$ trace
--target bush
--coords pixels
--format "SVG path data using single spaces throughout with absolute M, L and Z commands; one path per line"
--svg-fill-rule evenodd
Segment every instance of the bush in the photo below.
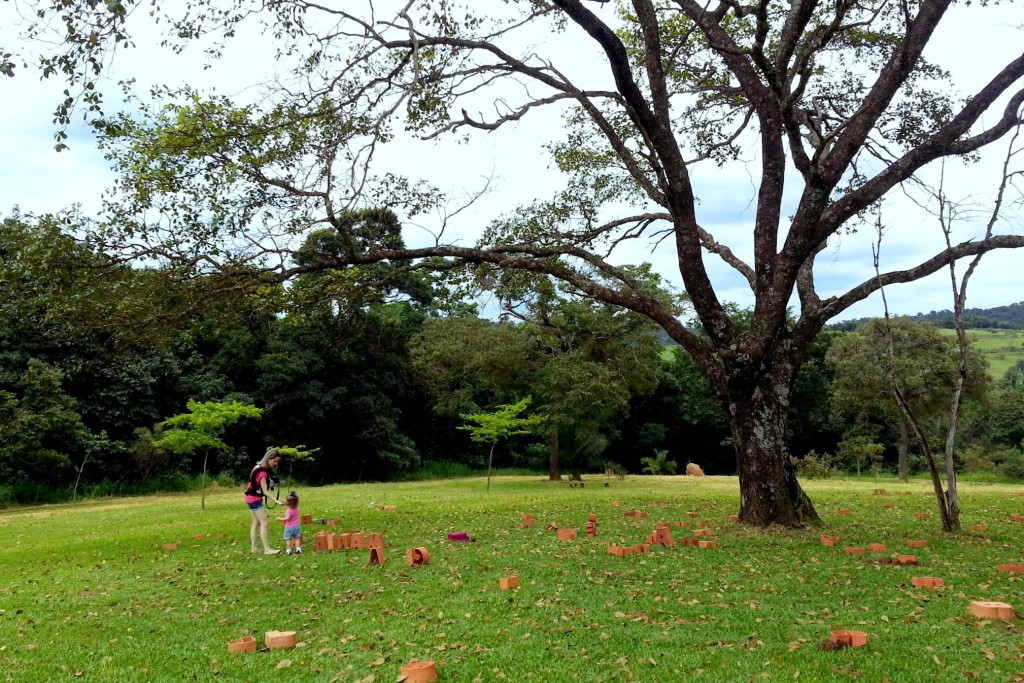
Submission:
M 835 457 L 830 454 L 818 454 L 812 449 L 801 459 L 792 458 L 799 477 L 807 479 L 828 479 L 840 473 L 835 464 Z
M 655 450 L 655 457 L 644 457 L 640 459 L 644 466 L 641 471 L 654 475 L 675 475 L 677 470 L 677 465 L 676 461 L 667 459 L 668 450 L 663 449 L 661 450 Z
M 465 464 L 448 461 L 424 461 L 423 465 L 414 470 L 395 473 L 393 479 L 400 481 L 417 481 L 460 478 L 473 476 L 478 473 Z
M 860 475 L 863 469 L 867 468 L 876 473 L 882 462 L 884 447 L 865 436 L 855 436 L 844 440 L 839 443 L 835 457 L 835 465 L 841 467 L 845 470 Z
M 525 446 L 522 464 L 527 468 L 544 470 L 547 469 L 550 461 L 550 448 L 547 443 L 534 442 Z M 518 460 L 513 461 L 518 462 Z
M 604 462 L 604 470 L 606 476 L 614 476 L 620 479 L 625 479 L 625 477 L 628 473 L 625 467 L 618 463 L 609 460 Z
M 1019 449 L 1014 448 L 1001 452 L 1004 454 L 1003 461 L 1000 468 L 1001 473 L 1010 480 L 1017 481 L 1024 480 L 1024 454 Z
M 70 499 L 70 490 L 64 491 L 53 488 L 45 484 L 37 482 L 19 482 L 0 487 L 0 508 L 23 505 L 35 505 L 62 502 Z
M 999 471 L 999 463 L 992 457 L 991 450 L 976 445 L 967 448 L 959 454 L 962 461 L 962 466 L 961 471 L 964 473 L 991 473 Z

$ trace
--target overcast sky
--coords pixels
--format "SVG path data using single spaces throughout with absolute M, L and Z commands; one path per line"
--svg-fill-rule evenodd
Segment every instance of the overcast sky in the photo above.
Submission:
M 65 86 L 57 81 L 40 81 L 31 68 L 19 70 L 17 78 L 0 78 L 0 215 L 6 215 L 17 205 L 24 212 L 45 213 L 79 203 L 88 214 L 99 213 L 102 192 L 111 186 L 114 178 L 86 128 L 72 125 L 69 151 L 54 152 L 52 113 Z M 561 182 L 539 145 L 557 133 L 557 117 L 534 116 L 496 134 L 477 134 L 470 145 L 394 146 L 379 159 L 412 176 L 421 175 L 456 196 L 478 190 L 486 176 L 493 175 L 492 190 L 478 205 L 454 222 L 450 231 L 468 245 L 491 217 L 531 198 L 545 196 Z M 260 40 L 242 38 L 226 59 L 205 71 L 197 54 L 176 56 L 151 46 L 154 40 L 137 40 L 138 48 L 117 57 L 111 75 L 115 78 L 136 77 L 142 90 L 152 83 L 186 83 L 245 98 L 249 87 L 274 68 Z M 962 7 L 953 12 L 939 33 L 929 56 L 951 70 L 963 89 L 986 80 L 1021 51 L 1022 33 L 1010 25 L 1017 15 L 1010 11 L 975 8 L 994 20 L 980 23 Z M 701 168 L 695 175 L 701 223 L 742 256 L 749 257 L 756 157 L 751 167 Z M 909 267 L 940 250 L 942 238 L 937 223 L 911 211 L 908 202 L 895 201 L 885 208 L 885 220 L 891 227 L 882 245 L 883 270 Z M 821 296 L 836 295 L 872 276 L 871 235 L 863 232 L 837 240 L 818 258 L 817 280 Z M 1024 253 L 1014 251 L 986 255 L 969 289 L 968 307 L 986 308 L 1024 301 Z M 947 168 L 948 185 L 960 196 L 978 203 L 978 214 L 961 225 L 953 239 L 964 240 L 984 230 L 983 216 L 990 203 L 1004 144 L 982 162 L 964 169 L 958 162 Z M 952 308 L 949 271 L 943 271 L 923 281 L 886 290 L 892 313 L 907 314 Z M 652 261 L 671 281 L 679 282 L 671 240 L 652 251 L 651 245 L 635 244 L 617 257 L 622 261 Z M 750 306 L 752 299 L 744 282 L 710 257 L 711 271 L 723 300 Z M 13 3 L 0 3 L 0 47 L 16 45 L 17 25 L 12 19 Z M 573 69 L 596 63 L 589 44 L 580 38 L 564 55 Z M 876 295 L 839 316 L 843 319 L 881 314 L 881 299 Z M 1021 234 L 1024 228 L 1019 207 L 999 231 Z M 406 240 L 411 244 L 419 240 L 413 228 Z M 117 87 L 108 87 L 108 98 L 114 97 Z

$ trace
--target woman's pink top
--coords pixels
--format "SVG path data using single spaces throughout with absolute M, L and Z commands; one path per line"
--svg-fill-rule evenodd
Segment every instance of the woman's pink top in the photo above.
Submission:
M 256 481 L 259 487 L 266 491 L 265 482 L 268 476 L 266 472 L 259 472 L 256 478 Z M 246 495 L 244 500 L 248 504 L 262 501 L 262 497 Z

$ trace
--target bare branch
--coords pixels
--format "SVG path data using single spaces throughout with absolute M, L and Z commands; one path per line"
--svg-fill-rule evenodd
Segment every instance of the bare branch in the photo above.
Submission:
M 866 298 L 880 288 L 891 284 L 911 282 L 931 274 L 946 266 L 951 262 L 965 257 L 983 253 L 997 249 L 1010 249 L 1024 247 L 1024 236 L 1016 235 L 995 235 L 983 240 L 964 242 L 944 250 L 913 268 L 881 274 L 856 286 L 841 296 L 825 299 L 816 316 L 823 323 L 855 303 Z

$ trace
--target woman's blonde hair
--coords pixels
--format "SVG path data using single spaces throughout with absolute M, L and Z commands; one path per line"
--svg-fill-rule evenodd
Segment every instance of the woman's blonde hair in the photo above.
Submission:
M 281 455 L 279 451 L 275 448 L 269 448 L 266 452 L 262 459 L 258 461 L 257 466 L 264 468 L 268 466 L 269 462 L 272 458 L 280 459 Z

